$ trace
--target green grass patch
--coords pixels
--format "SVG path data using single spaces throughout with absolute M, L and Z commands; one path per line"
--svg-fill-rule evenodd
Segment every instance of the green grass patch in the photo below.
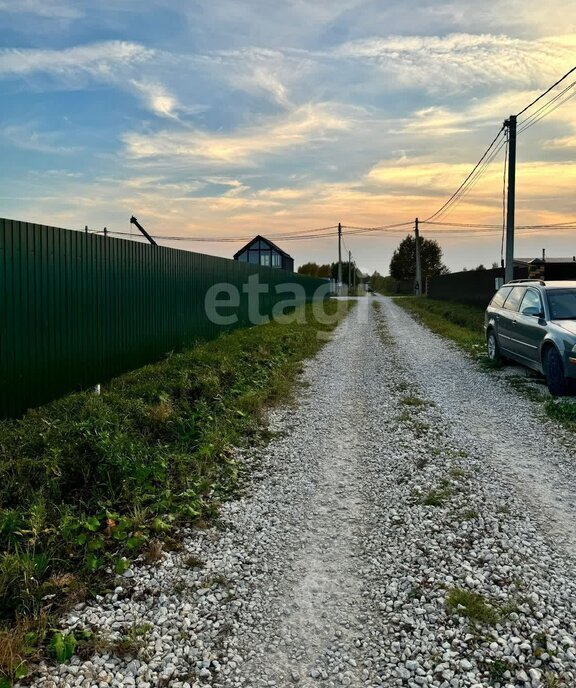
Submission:
M 406 310 L 414 316 L 424 325 L 434 332 L 453 341 L 468 353 L 477 357 L 485 354 L 485 344 L 483 328 L 485 309 L 478 307 L 451 302 L 435 300 L 424 297 L 401 297 L 394 299 L 396 304 Z
M 49 631 L 30 636 L 28 620 L 42 615 L 43 597 L 50 595 L 51 608 L 81 599 L 108 582 L 105 568 L 121 573 L 135 556 L 155 548 L 155 541 L 167 540 L 176 523 L 185 522 L 202 526 L 217 516 L 220 503 L 235 493 L 242 471 L 230 448 L 264 439 L 262 417 L 266 407 L 290 397 L 304 358 L 314 355 L 354 302 L 330 301 L 324 306 L 332 324 L 318 324 L 307 305 L 304 322 L 274 323 L 237 331 L 122 376 L 103 386 L 99 396 L 87 391 L 73 394 L 29 412 L 20 420 L 0 421 L 0 644 L 10 649 L 0 653 L 0 678 L 13 679 L 18 668 L 33 652 L 32 646 L 51 641 Z
M 467 509 L 463 512 L 462 516 L 462 520 L 473 520 L 477 518 L 478 518 L 479 514 L 477 510 L 473 509 Z
M 440 336 L 450 339 L 466 352 L 479 360 L 482 366 L 489 368 L 501 368 L 503 363 L 490 361 L 485 353 L 486 348 L 483 329 L 484 309 L 452 302 L 433 300 L 426 297 L 401 297 L 394 299 L 395 303 L 416 317 L 421 323 Z M 525 397 L 535 402 L 543 402 L 544 413 L 572 431 L 576 431 L 576 403 L 570 400 L 546 400 L 547 395 L 536 386 L 530 378 L 511 376 L 505 381 Z
M 422 496 L 421 503 L 424 505 L 437 507 L 442 506 L 453 496 L 454 492 L 447 484 L 443 483 L 437 487 L 432 489 L 424 495 Z
M 421 407 L 426 405 L 426 402 L 420 398 L 414 395 L 408 395 L 401 398 L 400 401 L 401 404 L 412 407 Z
M 480 594 L 457 588 L 449 590 L 446 600 L 446 606 L 451 611 L 467 618 L 472 622 L 485 625 L 495 625 L 499 619 L 499 615 L 496 609 L 487 603 Z
M 506 675 L 508 671 L 510 676 L 514 676 L 516 671 L 514 666 L 505 660 L 500 659 L 496 659 L 488 665 L 489 678 L 492 684 L 498 683 L 499 684 L 506 684 Z
M 550 399 L 545 402 L 545 408 L 547 415 L 555 420 L 559 421 L 564 425 L 572 430 L 576 430 L 576 403 L 573 401 L 565 399 L 556 400 Z
M 549 397 L 543 384 L 537 387 L 537 383 L 534 377 L 509 376 L 507 379 L 507 383 L 522 394 L 525 397 L 534 401 L 540 402 L 545 400 Z M 541 377 L 540 379 L 544 384 L 544 381 Z

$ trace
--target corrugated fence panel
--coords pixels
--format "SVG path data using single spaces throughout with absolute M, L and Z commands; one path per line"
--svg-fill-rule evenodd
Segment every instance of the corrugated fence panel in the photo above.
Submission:
M 467 271 L 431 277 L 427 282 L 427 296 L 433 299 L 453 301 L 476 306 L 486 307 L 496 291 L 496 278 L 503 278 L 503 269 L 497 268 L 475 271 Z M 522 268 L 514 267 L 514 278 L 522 278 L 527 277 L 527 270 Z
M 259 297 L 259 312 L 269 317 L 275 305 L 292 297 L 275 289 L 288 283 L 303 292 L 302 302 L 325 297 L 325 281 L 279 270 L 216 257 L 97 235 L 0 218 L 0 382 L 1 386 L 0 417 L 13 417 L 66 393 L 105 381 L 115 375 L 158 359 L 169 352 L 219 335 L 223 330 L 251 325 L 248 293 L 243 289 L 255 275 L 266 290 Z M 213 322 L 206 313 L 205 300 L 210 288 L 219 283 L 231 286 L 239 292 L 239 304 L 219 308 L 220 315 L 237 315 L 237 323 L 224 325 Z

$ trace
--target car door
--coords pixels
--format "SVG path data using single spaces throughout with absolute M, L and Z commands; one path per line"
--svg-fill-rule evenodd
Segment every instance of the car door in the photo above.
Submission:
M 539 357 L 540 345 L 546 334 L 546 322 L 544 319 L 544 310 L 541 298 L 537 290 L 528 287 L 520 304 L 518 313 L 516 318 L 515 335 L 518 355 L 525 359 L 530 363 L 539 363 Z
M 498 337 L 501 350 L 506 355 L 512 355 L 512 357 L 521 359 L 522 355 L 519 351 L 519 344 L 516 329 L 517 329 L 518 309 L 526 291 L 526 287 L 518 286 L 514 286 L 510 292 L 503 305 L 498 322 Z

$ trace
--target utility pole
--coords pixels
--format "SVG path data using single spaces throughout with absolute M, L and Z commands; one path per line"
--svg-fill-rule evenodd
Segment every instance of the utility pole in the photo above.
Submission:
M 356 265 L 354 261 L 353 267 L 352 280 L 352 284 L 354 292 L 356 291 Z
M 416 267 L 416 272 L 414 290 L 415 295 L 420 296 L 422 293 L 422 283 L 421 264 L 419 228 L 419 221 L 417 217 L 415 220 L 415 245 Z
M 514 277 L 514 240 L 515 218 L 515 191 L 516 161 L 516 147 L 517 119 L 516 115 L 511 115 L 509 119 L 505 121 L 505 125 L 508 129 L 508 187 L 506 232 L 505 275 L 505 282 L 511 281 Z
M 352 276 L 351 272 L 352 256 L 351 251 L 349 251 L 348 272 L 348 289 L 350 293 L 352 286 Z
M 338 275 L 337 294 L 341 296 L 342 286 L 342 266 L 341 249 L 342 231 L 342 227 L 340 222 L 338 225 Z

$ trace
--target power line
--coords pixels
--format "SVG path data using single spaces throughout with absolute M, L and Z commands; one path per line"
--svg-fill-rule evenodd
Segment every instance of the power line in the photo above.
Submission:
M 498 140 L 503 128 L 499 132 L 490 146 L 474 168 L 458 189 L 446 203 L 434 214 L 429 219 L 442 216 L 449 212 L 452 212 L 462 201 L 472 188 L 483 175 L 490 164 L 498 154 L 502 147 L 502 142 L 495 150 L 491 150 Z
M 250 241 L 254 236 L 218 237 L 194 237 L 182 235 L 173 236 L 163 235 L 151 235 L 153 238 L 168 241 L 216 242 L 233 242 Z M 322 228 L 278 235 L 271 235 L 267 238 L 271 240 L 281 240 L 283 241 L 325 237 L 334 235 L 334 231 L 326 233 L 326 230 L 333 230 L 338 228 L 336 226 Z M 127 232 L 108 232 L 111 234 L 123 236 L 132 236 Z
M 542 105 L 518 124 L 525 125 L 533 119 L 537 117 L 540 112 L 550 106 L 554 102 L 559 99 L 567 92 L 573 87 L 576 82 L 573 82 L 570 84 L 548 101 Z
M 519 112 L 515 115 L 518 117 L 529 109 L 538 102 L 563 81 L 571 74 L 576 71 L 576 66 L 572 68 L 544 92 Z
M 461 190 L 459 194 L 454 194 L 450 202 L 445 203 L 445 208 L 440 210 L 433 216 L 440 217 L 452 212 L 460 204 L 483 175 L 505 145 L 506 141 L 504 139 L 475 170 L 469 176 L 468 181 L 461 186 Z
M 481 236 L 487 231 L 500 232 L 501 228 L 499 224 L 457 222 L 423 221 L 419 224 L 425 224 L 433 227 L 438 236 L 457 236 L 453 229 L 467 229 L 466 234 L 472 236 Z M 376 233 L 380 233 L 392 236 L 400 236 L 404 234 L 402 227 L 411 226 L 412 222 L 407 222 L 375 227 L 343 226 L 343 229 L 351 229 L 345 234 L 349 236 L 357 236 Z M 155 239 L 170 241 L 221 243 L 237 243 L 243 241 L 248 241 L 255 237 L 200 237 L 151 235 Z M 576 229 L 576 220 L 558 223 L 527 225 L 518 225 L 517 230 L 530 230 L 539 231 L 545 229 Z M 299 241 L 313 239 L 329 238 L 337 235 L 337 231 L 320 234 L 312 234 L 308 233 L 283 235 L 274 235 L 275 239 L 285 241 Z M 119 236 L 130 236 L 129 232 L 121 232 L 109 231 L 108 234 Z M 132 235 L 132 240 L 141 240 L 140 236 Z M 343 238 L 346 250 L 350 249 Z M 441 230 L 443 226 L 447 230 Z
M 519 129 L 518 133 L 521 133 L 533 126 L 553 112 L 566 102 L 576 95 L 576 91 L 574 91 L 567 96 L 553 107 L 549 108 L 550 105 L 567 92 L 573 89 L 576 85 L 576 81 L 559 94 L 556 98 L 552 99 L 544 106 L 537 111 L 532 118 L 528 118 L 524 121 L 524 125 Z M 535 115 L 542 110 L 544 110 L 540 116 Z
M 371 227 L 349 226 L 342 225 L 342 228 L 350 229 L 354 230 L 377 231 L 386 229 L 406 226 L 410 225 L 411 227 L 413 224 L 412 220 L 407 222 L 404 222 L 386 225 L 383 225 Z
M 446 211 L 447 207 L 453 202 L 476 172 L 481 165 L 490 153 L 498 140 L 504 128 L 503 125 L 480 159 L 466 178 L 458 188 L 446 202 L 434 213 L 424 221 L 429 221 Z
M 498 146 L 496 150 L 492 152 L 497 143 L 505 125 L 503 125 L 494 139 L 478 162 L 463 182 L 447 201 L 433 214 L 423 222 L 429 221 L 442 215 L 455 208 L 485 172 L 488 166 L 494 159 L 503 146 L 507 144 L 507 139 Z M 562 99 L 576 85 L 575 81 L 541 107 L 524 121 L 524 126 L 517 132 L 520 133 L 539 121 L 576 94 L 575 92 Z M 517 117 L 527 111 L 548 94 L 571 74 L 576 71 L 576 66 L 565 74 L 543 93 L 536 98 L 517 114 Z M 555 106 L 551 107 L 557 100 L 561 100 Z
M 429 222 L 421 221 L 420 224 L 427 224 L 435 226 L 446 226 L 450 227 L 453 226 L 460 227 L 483 228 L 498 228 L 501 226 L 499 224 L 479 223 L 471 223 L 463 222 L 465 223 L 453 222 L 441 222 L 433 221 Z

